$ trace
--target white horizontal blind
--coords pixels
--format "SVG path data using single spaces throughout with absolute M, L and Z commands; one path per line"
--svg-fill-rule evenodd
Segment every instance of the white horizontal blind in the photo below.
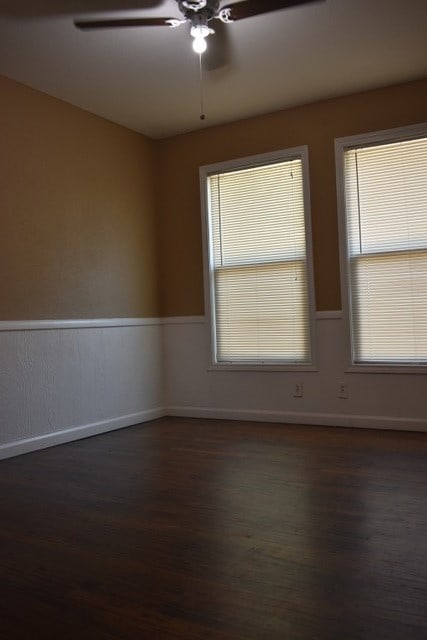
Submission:
M 345 193 L 349 279 L 351 303 L 353 355 L 354 363 L 403 364 L 416 365 L 427 364 L 427 138 L 420 138 L 347 149 L 344 154 Z
M 211 240 L 211 282 L 213 287 L 216 354 L 216 362 L 292 363 L 307 364 L 311 361 L 303 184 L 302 160 L 298 157 L 289 160 L 213 174 L 208 177 L 208 192 Z

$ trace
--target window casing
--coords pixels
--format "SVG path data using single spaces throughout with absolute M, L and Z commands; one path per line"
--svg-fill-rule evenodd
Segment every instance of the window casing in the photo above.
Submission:
M 313 368 L 312 327 L 313 309 L 311 246 L 309 217 L 308 171 L 307 148 L 302 147 L 272 154 L 266 154 L 203 167 L 200 169 L 204 236 L 206 305 L 210 315 L 213 365 L 228 368 Z
M 340 223 L 343 299 L 346 306 L 352 357 L 352 367 L 396 371 L 424 371 L 427 364 L 427 124 L 336 140 L 336 151 Z

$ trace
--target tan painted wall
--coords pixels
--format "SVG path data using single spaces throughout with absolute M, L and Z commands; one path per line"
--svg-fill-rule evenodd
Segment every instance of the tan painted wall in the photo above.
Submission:
M 340 301 L 334 154 L 334 138 L 427 120 L 427 80 L 307 105 L 240 122 L 204 130 L 156 142 L 0 76 L 0 320 L 122 317 L 196 315 L 204 313 L 199 185 L 198 170 L 201 165 L 308 143 L 309 147 L 316 296 L 318 310 L 340 309 Z
M 0 320 L 125 317 L 158 316 L 157 250 L 153 195 L 153 143 L 142 136 L 7 79 L 0 77 Z
M 159 174 L 160 178 L 158 195 L 161 253 L 160 276 L 163 316 L 196 315 L 204 313 L 200 208 L 198 173 L 199 166 L 239 157 L 307 144 L 309 152 L 316 300 L 318 310 L 337 310 L 341 308 L 339 270 L 334 148 L 334 138 L 422 122 L 427 119 L 427 79 L 406 84 L 311 104 L 248 120 L 191 133 L 164 140 L 157 144 Z

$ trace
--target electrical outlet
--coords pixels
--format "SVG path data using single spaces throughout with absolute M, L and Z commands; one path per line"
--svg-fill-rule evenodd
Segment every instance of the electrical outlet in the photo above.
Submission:
M 294 384 L 294 389 L 293 396 L 296 397 L 303 397 L 303 384 L 300 382 L 298 382 Z
M 348 399 L 349 395 L 348 394 L 348 385 L 345 383 L 340 382 L 342 383 L 338 383 L 337 388 L 337 397 L 343 399 Z

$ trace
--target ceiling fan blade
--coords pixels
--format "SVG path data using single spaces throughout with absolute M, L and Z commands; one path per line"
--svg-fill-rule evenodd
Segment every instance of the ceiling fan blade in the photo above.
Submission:
M 121 19 L 87 20 L 76 20 L 74 23 L 77 28 L 84 30 L 112 28 L 134 27 L 153 26 L 170 26 L 167 21 L 171 19 L 169 18 L 154 17 L 156 18 L 137 18 Z
M 204 53 L 202 58 L 204 67 L 207 71 L 212 71 L 228 65 L 230 61 L 231 54 L 230 31 L 229 26 L 219 20 L 215 22 L 214 29 L 215 33 L 209 36 L 207 51 Z
M 279 10 L 296 6 L 326 0 L 245 0 L 238 3 L 222 6 L 221 11 L 226 10 L 230 10 L 230 18 L 234 21 Z

